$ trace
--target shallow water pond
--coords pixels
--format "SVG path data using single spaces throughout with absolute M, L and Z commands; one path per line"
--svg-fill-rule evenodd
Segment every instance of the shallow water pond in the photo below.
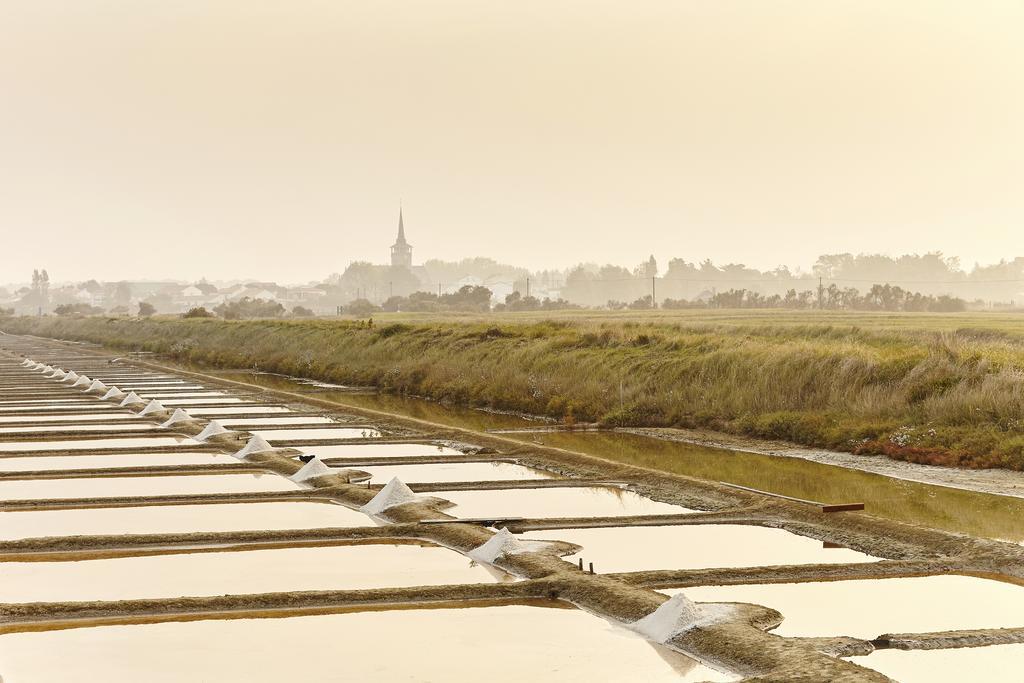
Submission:
M 259 430 L 252 432 L 269 441 L 311 439 L 342 439 L 379 438 L 382 433 L 372 428 L 366 427 L 348 428 L 339 426 L 335 428 L 307 429 L 291 429 L 287 428 L 279 429 Z
M 238 460 L 227 454 L 178 452 L 146 454 L 132 453 L 109 455 L 80 455 L 0 458 L 0 472 L 7 471 L 62 470 L 92 469 L 114 467 L 136 467 L 203 464 L 239 464 Z
M 94 421 L 117 420 L 129 420 L 138 416 L 126 411 L 119 411 L 102 414 L 92 413 L 73 415 L 43 415 L 21 416 L 6 416 L 0 417 L 0 425 L 21 422 L 43 423 L 61 421 Z
M 866 562 L 878 559 L 859 552 L 843 548 L 824 548 L 820 541 L 792 534 L 783 530 L 755 526 L 702 524 L 673 526 L 558 529 L 525 532 L 523 538 L 567 541 L 584 547 L 581 553 L 565 558 L 572 562 L 581 557 L 587 562 L 593 562 L 597 571 L 602 573 L 681 569 L 783 565 L 790 564 Z
M 284 413 L 293 412 L 288 407 L 276 405 L 248 405 L 244 406 L 206 406 L 188 411 L 194 416 L 198 416 L 217 417 L 227 415 L 277 413 Z
M 1018 542 L 1024 541 L 1024 526 L 1020 522 L 1024 512 L 1024 498 L 987 494 L 913 482 L 792 457 L 783 457 L 713 448 L 620 432 L 577 432 L 573 433 L 512 434 L 508 436 L 592 454 L 615 461 L 703 479 L 722 481 L 795 497 L 831 503 L 865 502 L 867 513 L 932 527 Z
M 449 447 L 427 443 L 419 444 L 402 443 L 398 444 L 349 444 L 302 447 L 303 452 L 317 455 L 322 458 L 374 459 L 392 457 L 431 456 L 464 455 L 461 451 Z
M 227 397 L 231 395 L 222 392 L 212 391 L 193 391 L 178 392 L 156 391 L 136 390 L 137 394 L 144 398 L 151 399 L 160 399 L 162 403 L 164 399 L 174 399 L 178 398 L 182 399 L 213 398 Z
M 592 517 L 683 514 L 694 511 L 680 506 L 651 500 L 633 492 L 611 487 L 568 487 L 564 488 L 550 488 L 439 492 L 433 495 L 450 501 L 456 505 L 446 510 L 446 514 L 466 518 L 489 517 L 513 517 L 536 518 L 563 517 Z
M 327 417 L 317 416 L 297 416 L 293 417 L 224 418 L 219 421 L 228 428 L 237 427 L 246 427 L 254 425 L 280 425 L 285 426 L 294 425 L 317 424 L 339 424 L 335 421 Z
M 1020 683 L 1024 667 L 1024 643 L 971 648 L 902 651 L 898 650 L 879 650 L 866 657 L 849 658 L 855 664 L 873 669 L 901 683 L 962 683 L 966 681 L 984 681 L 988 683 Z
M 0 434 L 14 434 L 34 432 L 90 431 L 141 431 L 154 429 L 154 425 L 150 423 L 140 422 L 114 425 L 100 424 L 60 425 L 39 425 L 19 427 L 5 427 L 0 423 Z M 4 442 L 0 442 L 0 451 L 4 446 Z
M 63 510 L 0 512 L 0 541 L 32 537 L 107 534 L 183 533 L 206 531 L 272 530 L 367 526 L 372 522 L 362 513 L 334 504 L 306 502 L 269 502 L 265 503 L 247 503 L 106 508 Z
M 185 494 L 227 493 L 295 490 L 298 486 L 286 478 L 272 473 L 237 473 L 233 474 L 114 477 L 90 477 L 55 479 L 0 480 L 0 500 L 22 500 L 52 498 L 84 498 L 138 496 L 155 496 Z
M 411 544 L 362 544 L 306 548 L 286 548 L 223 552 L 207 552 L 62 562 L 0 563 L 0 602 L 111 600 L 317 590 L 340 590 L 468 583 L 485 583 L 512 579 L 506 575 L 477 565 L 458 553 L 438 546 Z
M 851 636 L 870 640 L 884 633 L 907 633 L 1024 626 L 1024 587 L 992 580 L 956 575 L 922 577 L 824 582 L 701 587 L 661 591 L 668 594 L 683 592 L 692 600 L 703 602 L 745 602 L 763 605 L 780 611 L 786 619 L 774 632 L 786 636 Z
M 519 480 L 534 480 L 556 478 L 555 474 L 511 463 L 497 462 L 475 462 L 473 463 L 439 463 L 416 465 L 368 466 L 359 468 L 372 474 L 372 483 L 384 484 L 396 476 L 405 483 L 422 482 L 436 483 L 443 482 Z
M 309 680 L 337 683 L 355 681 L 443 681 L 447 683 L 518 683 L 528 680 L 592 683 L 600 681 L 644 681 L 648 683 L 686 683 L 737 680 L 705 667 L 694 660 L 651 643 L 581 611 L 520 605 L 486 607 L 355 612 L 327 615 L 97 627 L 0 635 L 0 661 L 4 662 L 4 683 L 66 683 L 68 662 L 87 662 L 91 679 L 108 683 L 177 683 L 182 680 L 251 683 Z M 270 644 L 281 644 L 291 655 Z
M 237 397 L 226 396 L 218 398 L 181 398 L 163 399 L 159 402 L 166 406 L 184 406 L 201 404 L 205 406 L 218 407 L 223 405 L 228 406 L 240 404 L 244 404 L 251 407 L 255 407 L 259 405 L 247 399 Z
M 79 396 L 70 393 L 66 396 L 62 395 L 58 397 L 44 398 L 36 398 L 32 399 L 26 398 L 0 399 L 0 405 L 6 406 L 11 405 L 25 405 L 34 407 L 41 404 L 64 405 L 74 405 L 85 402 L 94 402 L 97 400 L 95 397 L 83 395 Z
M 85 439 L 20 442 L 0 442 L 0 452 L 21 452 L 75 450 L 86 450 L 106 448 L 119 448 L 132 449 L 180 445 L 186 441 L 186 437 L 164 436 L 157 437 L 140 437 Z M 4 465 L 0 459 L 0 469 Z
M 30 407 L 24 406 L 0 405 L 0 413 L 5 412 L 27 412 L 40 413 L 56 411 L 78 411 L 82 410 L 111 411 L 120 410 L 116 404 L 103 402 L 98 400 L 85 401 L 62 405 L 49 403 L 35 405 Z

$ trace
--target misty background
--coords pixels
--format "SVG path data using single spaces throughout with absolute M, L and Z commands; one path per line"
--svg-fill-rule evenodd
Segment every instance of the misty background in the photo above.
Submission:
M 403 276 L 386 270 L 401 203 L 415 266 L 426 270 L 397 288 L 447 293 L 455 286 L 488 286 L 496 303 L 531 284 L 531 293 L 594 306 L 646 296 L 651 254 L 663 283 L 653 297 L 692 300 L 739 288 L 771 296 L 817 289 L 820 274 L 839 290 L 889 282 L 917 292 L 1003 302 L 1020 300 L 1024 170 L 1023 5 L 1015 1 L 841 2 L 726 0 L 718 2 L 328 2 L 97 0 L 89 3 L 0 1 L 0 81 L 5 103 L 0 109 L 0 277 L 10 303 L 32 287 L 32 269 L 46 269 L 55 294 L 64 284 L 103 290 L 76 297 L 109 309 L 119 282 L 204 284 L 223 290 L 251 279 L 253 296 L 287 285 L 329 284 L 343 303 L 359 297 L 381 304 Z M 132 305 L 161 293 L 156 285 L 132 293 Z

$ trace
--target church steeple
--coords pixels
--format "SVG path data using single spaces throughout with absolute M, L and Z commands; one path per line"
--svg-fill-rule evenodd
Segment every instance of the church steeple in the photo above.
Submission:
M 396 242 L 398 244 L 407 244 L 405 236 L 404 229 L 403 212 L 400 206 L 400 211 L 398 229 L 398 236 Z
M 391 248 L 391 266 L 397 266 L 412 267 L 412 247 L 405 238 L 403 212 L 400 206 L 398 233 L 395 244 Z

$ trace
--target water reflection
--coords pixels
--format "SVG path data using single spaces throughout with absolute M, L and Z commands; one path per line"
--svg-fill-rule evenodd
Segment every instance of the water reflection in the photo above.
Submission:
M 366 515 L 339 505 L 304 502 L 277 502 L 273 503 L 251 503 L 167 506 L 0 512 L 0 541 L 34 537 L 109 534 L 181 533 L 209 531 L 274 530 L 368 526 Z
M 506 574 L 493 575 L 484 568 L 472 565 L 463 555 L 431 544 L 367 544 L 193 553 L 56 562 L 0 563 L 0 602 L 111 600 L 315 590 L 339 590 L 467 583 L 487 583 L 512 579 Z
M 632 492 L 608 487 L 573 487 L 569 488 L 549 488 L 438 492 L 435 496 L 450 500 L 455 506 L 444 511 L 449 514 L 463 518 L 498 517 L 548 518 L 557 517 L 602 517 L 644 515 L 663 515 L 682 514 L 694 511 L 680 506 L 651 500 Z
M 787 584 L 765 584 L 730 586 L 712 586 L 681 589 L 690 599 L 703 602 L 747 602 L 771 607 L 781 612 L 786 620 L 774 631 L 780 635 L 812 637 L 842 635 L 870 639 L 885 633 L 911 633 L 967 629 L 1024 627 L 1024 587 L 998 581 L 965 576 L 945 575 L 941 576 Z M 668 594 L 676 594 L 680 590 L 663 590 Z
M 557 529 L 532 531 L 522 534 L 523 538 L 541 540 L 562 540 L 582 546 L 581 552 L 566 559 L 573 561 L 579 557 L 595 564 L 595 568 L 602 573 L 660 570 L 692 569 L 822 563 L 868 562 L 878 559 L 846 548 L 825 548 L 820 541 L 795 535 L 783 530 L 755 526 L 702 524 L 676 526 Z
M 1024 643 L 972 648 L 904 651 L 898 650 L 879 650 L 866 657 L 850 658 L 854 662 L 865 667 L 871 668 L 902 683 L 957 683 L 983 680 L 987 683 L 1020 683 L 1024 667 Z
M 870 514 L 932 527 L 1016 542 L 1024 541 L 1024 525 L 1019 523 L 1024 514 L 1024 499 L 979 493 L 894 479 L 880 475 L 797 459 L 703 447 L 630 434 L 593 433 L 549 433 L 537 437 L 543 444 L 586 452 L 616 461 L 699 478 L 723 481 L 800 498 L 832 503 L 845 502 L 864 502 Z
M 510 605 L 497 607 L 353 612 L 329 615 L 80 628 L 68 630 L 0 635 L 0 654 L 6 680 L 39 683 L 65 683 L 68 662 L 87 662 L 91 681 L 173 683 L 185 680 L 256 683 L 301 680 L 330 681 L 444 681 L 448 683 L 520 683 L 525 680 L 554 680 L 570 683 L 593 683 L 597 681 L 644 681 L 648 683 L 687 683 L 737 680 L 608 625 L 605 621 L 577 610 Z M 293 644 L 294 656 L 283 656 L 279 647 L 267 647 L 267 643 Z M 652 647 L 663 653 L 661 657 L 650 656 Z

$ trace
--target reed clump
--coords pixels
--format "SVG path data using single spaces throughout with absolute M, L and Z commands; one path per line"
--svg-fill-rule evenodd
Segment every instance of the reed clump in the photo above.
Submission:
M 373 327 L 347 320 L 259 320 L 79 318 L 13 318 L 2 321 L 4 331 L 102 343 L 118 349 L 158 352 L 182 360 L 229 368 L 251 368 L 464 404 L 545 415 L 571 422 L 600 422 L 609 426 L 672 426 L 704 428 L 923 463 L 978 468 L 997 467 L 1024 470 L 1024 335 L 1016 329 L 987 329 L 968 317 L 960 328 L 947 316 L 931 326 L 908 314 L 905 326 L 891 315 L 878 325 L 869 318 L 835 316 L 819 322 L 807 317 L 776 321 L 760 315 L 621 318 L 577 314 L 561 320 L 486 316 L 443 319 L 387 318 Z

